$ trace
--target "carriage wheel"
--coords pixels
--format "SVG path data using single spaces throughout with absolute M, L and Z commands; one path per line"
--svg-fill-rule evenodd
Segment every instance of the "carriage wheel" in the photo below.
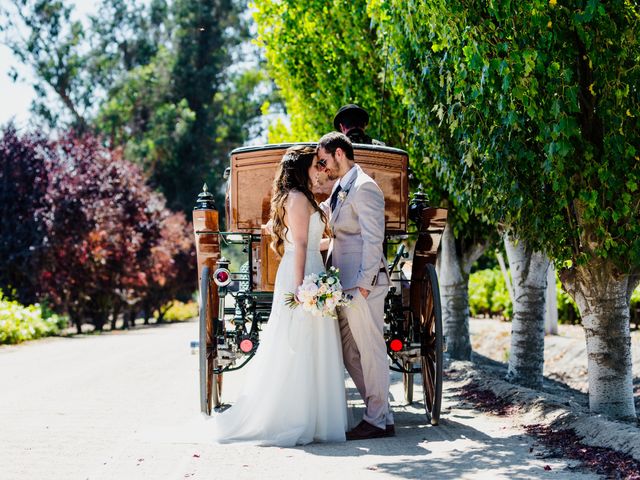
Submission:
M 421 365 L 423 385 L 423 394 L 426 413 L 432 425 L 437 425 L 439 421 L 442 392 L 443 366 L 443 333 L 439 287 L 434 265 L 427 264 L 424 284 L 421 317 Z
M 403 372 L 403 379 L 404 393 L 405 401 L 408 405 L 413 403 L 414 374 L 410 373 Z M 413 363 L 406 360 L 403 364 L 403 370 L 411 371 L 413 367 Z
M 214 329 L 216 325 L 214 323 L 218 308 L 218 302 L 217 291 L 211 288 L 211 282 L 209 268 L 205 266 L 202 271 L 200 290 L 199 333 L 199 361 L 200 383 L 200 399 L 201 411 L 209 415 L 212 409 L 221 406 L 222 374 L 213 374 L 218 362 L 217 342 Z

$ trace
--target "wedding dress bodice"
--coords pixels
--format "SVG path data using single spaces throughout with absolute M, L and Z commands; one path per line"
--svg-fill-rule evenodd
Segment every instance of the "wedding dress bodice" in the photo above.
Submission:
M 307 251 L 320 251 L 320 242 L 322 238 L 325 227 L 325 224 L 322 219 L 320 212 L 316 211 L 310 216 L 309 224 L 307 246 Z M 285 252 L 295 250 L 291 236 L 291 230 L 288 229 L 285 236 L 285 244 L 284 248 Z

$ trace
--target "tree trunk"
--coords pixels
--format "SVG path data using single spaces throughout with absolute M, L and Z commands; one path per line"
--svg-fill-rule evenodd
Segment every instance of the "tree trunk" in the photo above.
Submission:
M 150 314 L 149 312 L 150 310 L 149 305 L 146 301 L 143 306 L 143 311 L 144 325 L 149 325 Z
M 130 314 L 130 310 L 127 309 L 124 313 L 123 315 L 123 319 L 122 330 L 128 330 L 130 327 L 130 319 L 131 315 Z
M 108 319 L 108 311 L 104 310 L 99 310 L 94 313 L 93 318 L 93 322 L 96 330 L 101 332 L 102 331 L 103 331 L 104 326 Z
M 447 223 L 441 242 L 441 252 L 439 256 L 439 280 L 443 322 L 447 348 L 447 352 L 452 359 L 469 360 L 471 356 L 471 346 L 469 332 L 469 316 L 468 283 L 471 266 L 482 254 L 486 249 L 488 243 L 473 243 L 466 245 L 462 242 L 457 241 L 450 223 Z
M 565 287 L 576 302 L 579 308 L 585 333 L 588 359 L 589 401 L 591 412 L 600 413 L 614 419 L 635 420 L 636 416 L 633 394 L 633 386 L 630 326 L 630 296 L 638 282 L 638 277 L 616 274 L 615 266 L 603 260 L 595 260 L 584 265 L 562 272 L 561 279 Z
M 547 271 L 547 286 L 545 300 L 545 334 L 550 335 L 558 335 L 558 309 L 557 304 L 556 281 L 555 270 L 553 262 L 551 262 Z
M 120 313 L 121 308 L 119 303 L 114 306 L 112 313 L 112 317 L 110 327 L 111 331 L 115 331 L 116 329 L 117 320 Z
M 533 388 L 541 388 L 543 381 L 544 349 L 545 297 L 545 291 L 547 287 L 547 272 L 550 262 L 549 258 L 539 252 L 531 252 L 522 240 L 516 244 L 511 238 L 505 235 L 505 247 L 510 267 L 514 292 L 511 343 L 507 377 L 508 381 Z

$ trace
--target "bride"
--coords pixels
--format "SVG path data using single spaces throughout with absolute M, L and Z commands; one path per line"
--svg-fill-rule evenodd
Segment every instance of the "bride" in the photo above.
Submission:
M 347 416 L 341 343 L 338 325 L 335 319 L 314 317 L 300 307 L 292 309 L 285 304 L 285 294 L 296 291 L 306 274 L 323 272 L 324 266 L 320 251 L 320 245 L 326 222 L 325 214 L 319 207 L 311 192 L 312 184 L 318 173 L 315 149 L 307 146 L 295 146 L 288 149 L 281 161 L 274 183 L 270 214 L 274 239 L 271 246 L 282 256 L 276 277 L 271 315 L 263 331 L 257 353 L 248 366 L 249 370 L 240 395 L 235 405 L 214 417 L 214 438 L 219 442 L 245 441 L 262 445 L 290 446 L 307 444 L 311 442 L 340 442 L 345 440 Z

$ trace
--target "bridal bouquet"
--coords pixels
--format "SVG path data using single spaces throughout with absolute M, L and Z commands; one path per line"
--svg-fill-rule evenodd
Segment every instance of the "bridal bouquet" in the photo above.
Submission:
M 352 296 L 343 292 L 339 277 L 339 270 L 334 267 L 330 267 L 328 271 L 317 274 L 310 274 L 305 277 L 302 284 L 298 289 L 297 294 L 289 293 L 286 296 L 286 304 L 291 308 L 296 308 L 299 304 L 306 311 L 317 317 L 336 317 L 336 307 L 347 307 L 351 302 Z

